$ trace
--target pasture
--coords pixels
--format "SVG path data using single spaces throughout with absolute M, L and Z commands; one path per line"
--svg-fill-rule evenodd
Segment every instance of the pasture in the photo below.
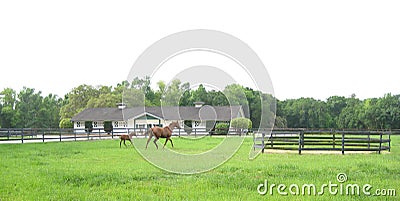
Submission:
M 248 160 L 248 154 L 252 144 L 252 138 L 246 138 L 244 143 L 235 155 L 228 161 L 215 169 L 204 173 L 191 175 L 184 175 L 169 173 L 154 167 L 143 159 L 133 147 L 119 147 L 119 140 L 107 140 L 18 144 L 0 144 L 0 200 L 272 200 L 364 200 L 368 198 L 372 200 L 395 200 L 399 198 L 400 190 L 400 136 L 392 136 L 392 149 L 390 153 L 374 154 L 306 154 L 300 155 L 296 152 L 292 153 L 265 153 L 252 160 Z M 396 196 L 374 196 L 360 195 L 330 194 L 327 188 L 323 195 L 306 194 L 302 195 L 279 195 L 276 188 L 264 195 L 260 195 L 257 191 L 258 185 L 268 180 L 268 184 L 283 184 L 287 186 L 294 184 L 316 184 L 318 193 L 321 186 L 330 182 L 340 184 L 336 177 L 338 173 L 345 173 L 349 179 L 344 184 L 370 184 L 372 194 L 378 189 L 396 189 Z M 207 137 L 200 140 L 192 141 L 183 138 L 173 137 L 174 145 L 174 150 L 189 153 L 196 153 L 214 146 L 221 141 L 220 137 Z M 152 148 L 148 150 L 163 153 L 161 146 L 159 150 Z M 164 143 L 164 139 L 160 139 L 160 143 Z M 166 146 L 171 149 L 170 144 Z

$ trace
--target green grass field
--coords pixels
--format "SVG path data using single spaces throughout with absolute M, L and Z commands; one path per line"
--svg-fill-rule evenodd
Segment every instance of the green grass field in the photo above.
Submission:
M 1 173 L 0 190 L 0 200 L 363 200 L 367 199 L 376 200 L 397 200 L 400 196 L 400 144 L 400 136 L 393 136 L 391 153 L 375 154 L 307 154 L 299 155 L 295 153 L 275 154 L 263 154 L 252 160 L 248 160 L 248 154 L 251 147 L 251 138 L 246 139 L 239 151 L 227 162 L 215 169 L 204 173 L 192 175 L 184 175 L 169 173 L 159 169 L 146 162 L 132 147 L 126 148 L 119 148 L 119 141 L 115 140 L 40 143 L 32 144 L 0 144 L 0 169 Z M 345 173 L 349 179 L 344 184 L 357 184 L 361 186 L 368 183 L 372 186 L 370 190 L 372 195 L 377 189 L 396 189 L 396 196 L 385 196 L 347 195 L 338 193 L 332 196 L 326 188 L 323 195 L 290 195 L 288 188 L 292 183 L 301 186 L 305 184 L 314 184 L 320 193 L 320 186 L 330 183 L 340 184 L 335 177 L 339 173 Z M 190 142 L 185 139 L 174 137 L 174 144 L 177 151 L 193 153 L 212 147 L 220 142 L 220 138 L 207 138 Z M 277 187 L 273 188 L 273 194 L 260 195 L 257 191 L 257 186 L 266 180 L 271 184 L 284 184 L 289 195 L 284 196 L 278 194 Z M 151 151 L 157 151 L 162 154 L 163 150 L 148 149 Z

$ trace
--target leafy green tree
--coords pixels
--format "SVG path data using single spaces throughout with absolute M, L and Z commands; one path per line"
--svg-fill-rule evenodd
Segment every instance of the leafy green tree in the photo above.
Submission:
M 263 102 L 262 97 L 262 93 L 258 91 L 254 91 L 253 89 L 247 87 L 244 90 L 245 95 L 248 102 L 249 110 L 249 116 L 251 120 L 256 127 L 269 127 L 271 126 L 267 126 L 267 123 L 263 125 L 259 124 L 261 123 L 261 117 L 263 112 L 268 113 L 268 115 L 270 111 L 269 104 L 268 107 L 262 107 L 262 103 L 264 103 L 268 104 L 267 102 Z
M 379 124 L 379 129 L 392 129 L 399 128 L 400 126 L 400 95 L 394 96 L 389 93 L 390 94 L 385 94 L 384 97 L 379 99 L 377 103 L 377 105 L 380 110 L 379 111 L 379 115 L 377 116 Z
M 166 87 L 165 91 L 161 96 L 161 105 L 166 106 L 179 106 L 180 104 L 181 97 L 184 95 L 185 91 L 188 91 L 190 86 L 188 83 L 186 83 L 182 84 L 180 80 L 176 79 L 172 80 L 170 85 Z
M 254 126 L 268 127 L 274 125 L 278 127 L 327 128 L 382 129 L 400 129 L 400 95 L 385 94 L 383 97 L 360 100 L 353 95 L 348 98 L 341 96 L 331 96 L 325 101 L 316 100 L 312 98 L 291 99 L 280 101 L 271 95 L 235 84 L 227 85 L 223 91 L 207 91 L 203 85 L 199 85 L 197 89 L 191 90 L 189 83 L 182 83 L 178 80 L 173 80 L 168 86 L 162 81 L 157 83 L 158 88 L 155 92 L 150 86 L 149 76 L 144 78 L 135 78 L 131 83 L 124 81 L 114 87 L 108 86 L 99 86 L 81 85 L 75 88 L 63 98 L 50 94 L 45 97 L 34 89 L 25 87 L 17 94 L 15 90 L 7 87 L 0 92 L 0 127 L 73 127 L 69 119 L 86 108 L 101 107 L 116 107 L 116 103 L 125 102 L 129 107 L 140 106 L 152 106 L 169 105 L 192 106 L 194 101 L 202 101 L 213 106 L 232 105 L 241 105 L 245 111 L 245 116 L 249 118 Z
M 238 84 L 230 84 L 232 85 L 227 85 L 223 91 L 223 92 L 226 97 L 228 101 L 230 106 L 238 105 L 242 106 L 242 108 L 244 112 L 245 117 L 250 117 L 250 114 L 249 103 L 246 96 L 244 87 Z
M 10 88 L 5 88 L 1 93 L 0 91 L 0 95 L 2 95 L 1 102 L 3 106 L 9 106 L 14 109 L 14 108 L 16 101 L 16 91 Z
M 103 93 L 98 96 L 100 97 L 92 97 L 88 102 L 86 108 L 91 108 L 112 107 L 116 107 L 116 104 L 122 102 L 121 97 L 110 92 L 108 93 Z
M 145 97 L 145 105 L 148 106 L 152 106 L 156 104 L 158 102 L 156 101 L 155 100 L 155 92 L 151 89 L 150 84 L 150 78 L 151 77 L 147 76 L 142 79 L 138 77 L 134 78 L 134 79 L 131 83 L 131 88 L 133 88 L 141 90 Z
M 337 124 L 339 116 L 343 109 L 347 106 L 346 99 L 345 97 L 341 96 L 332 96 L 328 98 L 326 102 L 326 108 L 328 112 L 328 119 L 326 120 L 327 124 L 326 128 L 337 128 L 338 126 Z
M 59 112 L 63 102 L 62 99 L 55 95 L 51 94 L 47 95 L 49 96 L 44 97 L 42 101 L 42 105 L 39 111 L 40 123 L 36 126 L 40 127 L 38 126 L 45 128 L 57 128 L 59 125 L 60 117 Z
M 145 94 L 139 89 L 133 88 L 129 88 L 125 90 L 123 96 L 123 104 L 124 102 L 127 106 L 128 107 L 141 107 L 145 106 Z
M 281 116 L 276 116 L 275 120 L 274 127 L 279 128 L 287 128 L 287 122 L 285 118 Z
M 371 98 L 364 100 L 362 104 L 362 111 L 360 115 L 361 118 L 363 119 L 367 129 L 377 129 L 381 127 L 379 120 L 381 114 L 381 110 L 378 105 L 379 99 L 377 98 Z
M 245 88 L 242 86 L 238 84 L 230 84 L 232 85 L 227 85 L 223 91 L 228 100 L 230 105 L 237 105 L 248 106 L 248 103 L 245 92 Z
M 276 99 L 271 94 L 267 94 L 259 92 L 256 92 L 261 95 L 260 96 L 261 108 L 260 114 L 260 118 L 258 118 L 257 108 L 256 108 L 252 109 L 257 112 L 255 114 L 253 110 L 253 117 L 250 119 L 254 119 L 257 121 L 253 122 L 253 126 L 255 125 L 255 127 L 269 128 L 273 127 L 275 119 L 276 113 Z M 251 107 L 250 106 L 250 110 L 252 110 Z M 256 97 L 256 101 L 258 102 L 257 99 Z
M 286 120 L 288 127 L 297 128 L 329 128 L 333 126 L 333 121 L 330 119 L 332 118 L 329 112 L 328 106 L 325 102 L 311 98 L 302 98 L 298 99 L 292 99 L 284 101 L 278 101 L 278 111 L 279 115 Z
M 180 100 L 179 101 L 179 106 L 189 106 L 193 105 L 193 99 L 192 101 L 191 91 L 189 90 L 185 90 L 181 96 Z
M 43 122 L 40 121 L 44 118 L 43 117 L 41 112 L 42 106 L 42 99 L 41 92 L 35 93 L 35 89 L 29 88 L 24 87 L 19 93 L 18 96 L 18 100 L 15 107 L 16 115 L 16 126 L 19 127 L 26 128 L 41 127 Z
M 209 97 L 211 100 L 211 101 L 210 105 L 217 106 L 225 106 L 229 105 L 228 99 L 227 98 L 224 94 L 223 92 L 219 91 L 211 90 L 213 91 L 207 92 L 209 93 Z
M 1 92 L 0 93 L 0 127 L 7 128 L 11 128 L 16 126 L 16 119 L 15 115 L 16 115 L 15 111 L 16 95 L 16 91 L 10 88 L 6 88 Z
M 192 98 L 193 102 L 197 102 L 200 101 L 205 103 L 206 104 L 210 104 L 211 101 L 209 101 L 208 93 L 205 88 L 201 83 L 196 90 L 192 92 Z
M 342 110 L 338 118 L 337 124 L 339 128 L 343 128 L 360 129 L 365 128 L 365 123 L 364 123 L 362 118 L 359 118 L 362 116 L 362 112 L 363 106 L 362 101 L 355 97 L 355 95 L 352 95 L 352 97 L 346 99 L 346 107 L 342 109 Z
M 4 128 L 11 128 L 16 127 L 16 113 L 14 109 L 10 106 L 3 106 L 1 109 L 1 127 Z
M 72 91 L 67 94 L 66 97 L 67 102 L 61 107 L 60 111 L 60 115 L 61 119 L 68 118 L 72 118 L 72 117 L 85 109 L 86 109 L 87 104 L 91 98 L 96 97 L 98 97 L 99 93 L 100 92 L 93 87 L 94 86 L 84 84 L 72 89 Z

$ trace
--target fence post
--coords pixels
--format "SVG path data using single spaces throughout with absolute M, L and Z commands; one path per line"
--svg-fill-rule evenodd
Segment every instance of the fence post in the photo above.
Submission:
M 302 146 L 304 139 L 303 131 L 300 131 L 299 136 L 299 148 L 298 149 L 299 155 L 301 155 L 302 147 Z
M 256 140 L 256 136 L 254 132 L 253 134 L 253 151 L 255 151 Z
M 271 148 L 273 148 L 273 135 L 272 130 L 270 136 Z M 263 136 L 263 138 L 264 138 L 264 137 Z
M 7 136 L 7 140 L 11 139 L 10 138 L 10 129 L 8 129 Z
M 265 140 L 264 142 L 265 138 L 265 132 L 262 132 L 262 153 L 264 153 L 265 145 Z
M 100 130 L 101 130 L 99 127 L 98 131 L 99 129 L 98 135 L 99 133 L 99 141 L 101 138 Z M 128 133 L 129 135 L 129 132 Z
M 343 131 L 342 134 L 342 144 L 341 151 L 343 156 L 344 154 L 345 148 L 344 150 L 345 142 L 345 135 Z
M 112 140 L 114 138 L 114 134 L 113 129 L 111 130 Z
M 379 148 L 378 153 L 380 154 L 381 153 L 382 143 L 382 133 L 381 131 L 380 136 Z
M 75 130 L 73 130 L 74 134 L 74 138 L 76 142 L 77 140 L 77 135 Z
M 62 140 L 62 133 L 60 129 L 59 131 L 59 135 L 60 143 Z
M 370 143 L 371 139 L 370 136 L 370 132 L 368 132 L 368 151 L 370 148 Z
M 336 141 L 335 133 L 331 131 L 332 132 L 333 140 L 333 149 L 335 149 Z
M 45 132 L 43 129 L 42 136 L 42 140 L 44 143 L 45 140 L 44 138 Z
M 389 137 L 389 148 L 388 150 L 390 153 L 391 149 L 391 132 L 388 133 Z

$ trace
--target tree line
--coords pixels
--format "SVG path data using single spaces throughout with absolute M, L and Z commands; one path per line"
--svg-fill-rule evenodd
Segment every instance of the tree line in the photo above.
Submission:
M 227 85 L 222 91 L 208 90 L 202 85 L 192 90 L 189 83 L 183 83 L 179 80 L 173 80 L 168 85 L 162 81 L 158 81 L 156 89 L 151 88 L 150 78 L 135 78 L 132 82 L 124 81 L 114 86 L 94 86 L 83 84 L 74 88 L 63 97 L 52 94 L 43 97 L 40 91 L 25 87 L 17 93 L 14 89 L 6 88 L 0 92 L 0 128 L 67 128 L 72 127 L 71 118 L 75 115 L 87 108 L 106 107 L 116 107 L 117 103 L 123 102 L 130 106 L 167 106 L 171 105 L 192 106 L 194 102 L 201 101 L 206 104 L 215 106 L 232 105 L 242 105 L 245 113 L 251 120 L 254 127 L 274 124 L 275 127 L 288 128 L 302 128 L 319 129 L 323 128 L 342 129 L 400 129 L 400 95 L 385 94 L 383 97 L 360 100 L 354 94 L 350 97 L 332 96 L 324 101 L 311 98 L 303 98 L 283 100 L 278 100 L 271 95 L 236 84 Z M 260 122 L 263 111 L 269 118 Z M 275 121 L 272 119 L 276 116 Z
M 278 101 L 277 107 L 277 116 L 282 118 L 282 127 L 301 128 L 323 128 L 346 129 L 400 129 L 400 95 L 393 95 L 389 93 L 379 98 L 370 98 L 363 100 L 358 99 L 354 94 L 350 97 L 334 96 L 329 97 L 326 101 L 316 100 L 312 98 L 307 98 L 293 99 L 282 101 Z

